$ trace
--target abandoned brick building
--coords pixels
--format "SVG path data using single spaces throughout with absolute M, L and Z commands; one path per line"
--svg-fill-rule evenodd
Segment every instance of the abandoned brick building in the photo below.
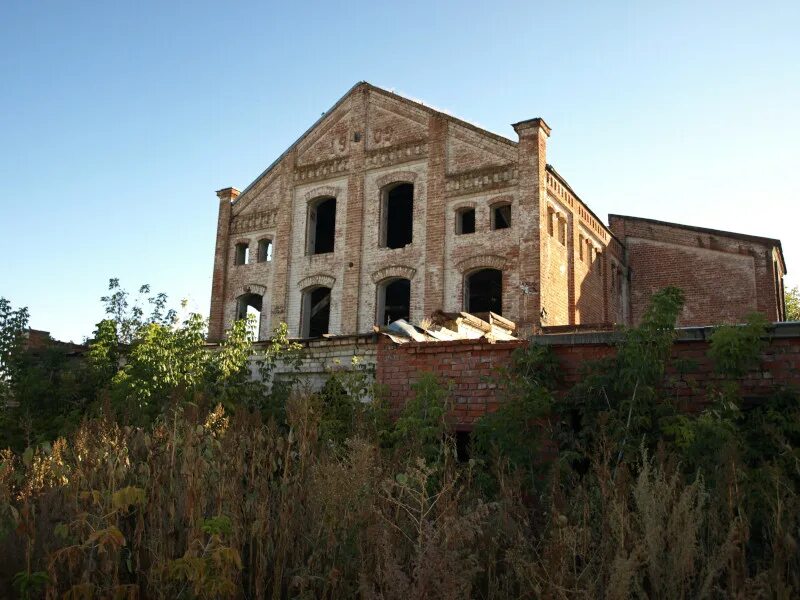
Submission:
M 672 283 L 687 293 L 680 325 L 703 325 L 739 321 L 748 311 L 759 310 L 773 321 L 784 320 L 783 279 L 786 269 L 779 240 L 611 214 L 608 225 L 596 216 L 545 158 L 550 128 L 541 117 L 513 124 L 519 140 L 510 140 L 413 101 L 363 82 L 356 85 L 241 193 L 233 187 L 218 191 L 219 211 L 214 263 L 209 338 L 219 340 L 234 320 L 250 311 L 257 311 L 262 339 L 280 322 L 286 322 L 293 337 L 370 333 L 375 325 L 403 318 L 416 324 L 437 311 L 501 314 L 517 324 L 520 336 L 533 333 L 546 326 L 637 323 L 654 291 Z

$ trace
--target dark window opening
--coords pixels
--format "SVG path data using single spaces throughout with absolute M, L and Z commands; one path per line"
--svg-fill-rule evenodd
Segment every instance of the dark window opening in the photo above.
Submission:
M 331 289 L 326 287 L 317 287 L 304 293 L 302 301 L 302 312 L 301 337 L 320 337 L 328 333 L 329 326 L 330 312 Z
M 258 248 L 258 254 L 257 256 L 258 262 L 271 262 L 273 254 L 273 247 L 272 240 L 268 239 L 263 239 L 259 241 Z
M 400 248 L 412 243 L 413 233 L 413 196 L 414 188 L 413 184 L 403 183 L 391 188 L 385 194 L 382 229 L 382 246 L 393 249 Z
M 511 204 L 502 204 L 494 207 L 492 211 L 492 229 L 503 229 L 511 227 Z
M 249 293 L 237 297 L 236 320 L 242 320 L 252 316 L 255 326 L 255 335 L 256 339 L 260 339 L 260 335 L 261 315 L 263 303 L 263 297 L 257 294 Z
M 456 458 L 459 463 L 465 463 L 469 461 L 471 457 L 471 431 L 459 431 L 455 431 L 455 440 Z
M 244 265 L 248 263 L 249 259 L 249 244 L 245 243 L 238 243 L 235 247 L 235 265 Z
M 467 276 L 465 280 L 465 287 L 466 311 L 473 314 L 491 311 L 502 316 L 502 271 L 495 269 L 483 269 Z
M 410 299 L 411 291 L 410 280 L 406 279 L 396 279 L 379 286 L 378 291 L 378 323 L 382 325 L 387 325 L 400 319 L 409 320 L 410 316 Z
M 309 207 L 308 222 L 308 254 L 320 254 L 333 252 L 334 248 L 336 217 L 336 198 L 328 198 L 317 202 Z
M 456 234 L 470 234 L 475 232 L 475 209 L 471 208 L 466 208 L 458 211 L 456 221 Z

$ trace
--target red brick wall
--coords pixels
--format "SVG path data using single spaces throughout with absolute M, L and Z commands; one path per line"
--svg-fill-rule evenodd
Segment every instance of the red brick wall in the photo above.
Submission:
M 699 326 L 722 323 L 738 323 L 749 312 L 758 310 L 772 321 L 781 319 L 773 269 L 774 244 L 770 240 L 643 219 L 610 215 L 610 223 L 615 235 L 623 239 L 628 251 L 628 264 L 631 270 L 630 291 L 633 324 L 639 323 L 653 293 L 669 285 L 679 286 L 686 295 L 684 310 L 678 321 L 679 326 Z
M 478 417 L 495 410 L 499 401 L 496 391 L 496 384 L 491 381 L 498 366 L 507 365 L 514 349 L 524 346 L 526 342 L 520 341 L 491 344 L 484 340 L 461 340 L 450 342 L 431 343 L 427 342 L 396 344 L 381 335 L 378 342 L 376 376 L 378 382 L 385 386 L 393 416 L 397 416 L 413 393 L 411 387 L 423 372 L 433 372 L 442 382 L 452 385 L 452 419 L 455 426 L 471 425 Z
M 462 340 L 451 342 L 431 342 L 396 344 L 381 335 L 378 341 L 376 377 L 379 383 L 385 386 L 392 412 L 395 417 L 413 393 L 411 386 L 422 372 L 433 372 L 443 383 L 452 385 L 452 411 L 450 416 L 455 427 L 469 428 L 481 416 L 496 409 L 501 401 L 494 380 L 498 367 L 508 366 L 512 351 L 526 345 L 525 341 L 489 343 L 485 340 Z M 708 355 L 709 344 L 707 340 L 710 329 L 691 329 L 684 332 L 673 348 L 673 361 L 665 377 L 664 390 L 677 398 L 684 411 L 700 411 L 712 399 L 708 391 L 723 382 Z M 762 355 L 761 368 L 753 371 L 739 381 L 744 399 L 764 397 L 782 385 L 800 389 L 800 332 L 794 331 L 772 340 Z M 548 335 L 535 338 L 535 342 L 551 346 L 561 367 L 562 390 L 566 391 L 580 381 L 585 364 L 614 354 L 617 332 Z M 682 375 L 675 367 L 675 361 L 693 364 L 688 373 Z

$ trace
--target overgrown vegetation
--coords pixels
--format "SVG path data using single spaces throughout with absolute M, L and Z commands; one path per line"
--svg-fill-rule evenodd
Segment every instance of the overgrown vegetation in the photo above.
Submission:
M 179 323 L 162 296 L 154 296 L 152 315 L 131 308 L 130 299 L 114 281 L 106 302 L 109 319 L 100 323 L 75 378 L 84 387 L 68 388 L 62 368 L 48 386 L 35 382 L 43 373 L 26 364 L 23 339 L 28 315 L 0 302 L 2 394 L 17 404 L 3 413 L 5 423 L 28 416 L 26 424 L 4 429 L 0 473 L 0 579 L 21 598 L 321 598 L 593 598 L 796 597 L 799 592 L 800 401 L 791 389 L 745 405 L 736 378 L 758 364 L 767 326 L 754 317 L 743 327 L 719 327 L 710 347 L 720 377 L 708 391 L 708 409 L 698 414 L 681 413 L 674 397 L 661 391 L 683 294 L 672 288 L 657 294 L 642 326 L 622 333 L 616 355 L 588 366 L 580 384 L 564 393 L 558 385 L 559 366 L 548 350 L 534 345 L 518 353 L 498 378 L 502 408 L 478 422 L 469 461 L 458 462 L 447 418 L 450 388 L 431 375 L 422 373 L 402 414 L 392 422 L 369 373 L 359 366 L 334 373 L 321 391 L 312 394 L 292 375 L 273 382 L 277 360 L 296 365 L 300 355 L 282 327 L 256 358 L 247 322 L 236 323 L 224 346 L 211 353 L 203 345 L 204 322 L 194 315 Z M 32 419 L 38 411 L 69 415 L 55 427 Z M 60 406 L 66 396 L 74 399 L 68 410 Z
M 786 321 L 800 321 L 800 288 L 796 287 L 791 288 L 785 292 Z

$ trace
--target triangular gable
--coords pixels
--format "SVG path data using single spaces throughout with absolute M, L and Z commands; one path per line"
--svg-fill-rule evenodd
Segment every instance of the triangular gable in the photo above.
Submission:
M 397 100 L 393 98 L 371 92 L 369 95 L 368 108 L 366 146 L 367 151 L 390 146 L 393 146 L 426 139 L 428 134 L 428 113 L 408 103 Z
M 387 143 L 385 136 L 375 135 L 380 124 L 392 131 L 389 144 L 394 145 L 401 143 L 401 139 L 408 142 L 426 137 L 427 131 L 425 115 L 436 114 L 455 125 L 457 129 L 486 139 L 476 147 L 497 149 L 506 146 L 507 151 L 498 151 L 500 157 L 516 148 L 516 142 L 420 103 L 362 81 L 356 84 L 325 113 L 244 190 L 234 203 L 234 214 L 238 214 L 260 194 L 276 175 L 276 169 L 286 155 L 294 149 L 298 149 L 298 164 L 310 164 L 346 155 L 352 142 L 352 126 L 350 119 L 348 103 L 356 91 L 366 88 L 370 94 L 368 124 L 370 130 L 367 141 L 367 149 L 384 147 Z M 467 146 L 456 147 L 455 152 L 470 152 L 469 143 L 460 137 L 459 141 Z

